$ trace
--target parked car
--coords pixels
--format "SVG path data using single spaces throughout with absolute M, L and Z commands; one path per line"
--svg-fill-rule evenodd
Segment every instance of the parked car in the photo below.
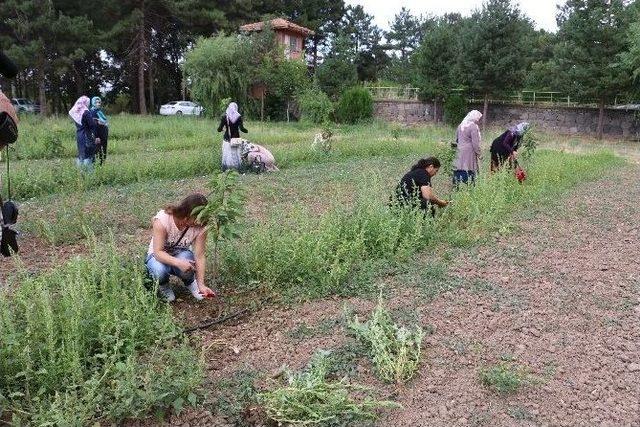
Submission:
M 35 103 L 29 99 L 23 98 L 12 98 L 11 101 L 16 111 L 17 112 L 36 113 L 40 113 L 40 105 Z
M 203 107 L 197 103 L 189 101 L 173 101 L 160 106 L 160 115 L 193 115 L 200 116 L 203 111 Z

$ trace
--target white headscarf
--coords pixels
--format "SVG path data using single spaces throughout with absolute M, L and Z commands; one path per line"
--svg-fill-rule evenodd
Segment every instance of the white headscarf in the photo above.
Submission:
M 530 125 L 530 124 L 526 122 L 522 122 L 518 124 L 511 130 L 519 136 L 521 136 L 529 129 Z
M 90 100 L 87 96 L 81 96 L 75 103 L 71 109 L 68 114 L 72 118 L 74 122 L 81 126 L 82 123 L 82 117 L 85 111 L 87 111 L 89 106 Z
M 459 130 L 462 131 L 466 130 L 469 125 L 473 124 L 477 124 L 480 120 L 482 117 L 482 113 L 481 113 L 477 110 L 472 110 L 464 118 L 459 126 Z
M 228 106 L 226 110 L 226 116 L 228 120 L 232 123 L 234 123 L 239 119 L 241 115 L 238 112 L 238 107 L 237 103 L 233 102 L 231 102 Z

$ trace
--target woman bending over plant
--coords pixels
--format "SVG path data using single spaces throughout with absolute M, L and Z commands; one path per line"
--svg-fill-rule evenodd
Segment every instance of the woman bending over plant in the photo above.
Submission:
M 418 207 L 426 211 L 430 211 L 433 216 L 435 213 L 434 205 L 441 207 L 447 206 L 450 203 L 441 199 L 436 196 L 433 191 L 431 182 L 431 178 L 437 174 L 441 165 L 439 160 L 434 157 L 429 157 L 424 159 L 420 159 L 416 164 L 412 166 L 411 170 L 403 176 L 396 188 L 396 197 L 399 204 L 403 206 L 412 207 Z
M 175 295 L 169 283 L 170 276 L 175 276 L 181 279 L 195 299 L 200 300 L 206 297 L 212 297 L 216 294 L 205 285 L 205 253 L 207 237 L 207 230 L 203 224 L 198 223 L 194 210 L 199 207 L 207 205 L 207 198 L 200 194 L 191 194 L 177 205 L 170 205 L 156 214 L 152 220 L 153 232 L 146 259 L 146 267 L 152 279 L 159 283 L 159 294 L 168 302 L 175 301 Z

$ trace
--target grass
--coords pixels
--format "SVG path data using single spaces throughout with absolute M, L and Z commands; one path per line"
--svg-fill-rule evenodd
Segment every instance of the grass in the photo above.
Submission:
M 421 349 L 424 333 L 421 327 L 417 326 L 412 328 L 400 327 L 394 323 L 388 310 L 384 306 L 381 298 L 368 321 L 362 324 L 356 315 L 348 324 L 349 328 L 366 347 L 378 374 L 385 381 L 400 384 L 410 380 L 418 371 L 421 355 Z
M 202 362 L 188 341 L 182 337 L 168 307 L 160 303 L 153 293 L 145 289 L 145 276 L 136 260 L 126 260 L 116 255 L 116 247 L 94 249 L 92 257 L 74 259 L 69 264 L 37 277 L 23 277 L 19 287 L 0 289 L 0 404 L 12 417 L 12 423 L 40 425 L 86 425 L 103 420 L 116 422 L 125 418 L 141 416 L 151 411 L 161 412 L 169 408 L 180 409 L 187 403 L 195 404 L 202 375 Z
M 306 371 L 289 373 L 286 384 L 261 393 L 259 398 L 269 418 L 277 423 L 295 426 L 308 425 L 321 425 L 326 426 L 339 424 L 344 425 L 349 421 L 368 420 L 373 420 L 377 418 L 376 411 L 382 408 L 391 408 L 400 406 L 392 402 L 375 400 L 370 389 L 357 385 L 349 383 L 345 377 L 339 380 L 332 380 L 328 378 L 330 367 L 329 359 L 324 354 L 316 354 Z

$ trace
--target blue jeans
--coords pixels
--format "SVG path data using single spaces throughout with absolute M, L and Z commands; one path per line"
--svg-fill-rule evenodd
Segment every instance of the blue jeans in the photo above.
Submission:
M 475 182 L 475 175 L 476 175 L 475 171 L 459 170 L 455 170 L 453 177 L 453 184 L 457 187 L 460 183 L 469 184 L 469 183 L 474 184 Z
M 158 282 L 160 286 L 168 284 L 171 275 L 175 276 L 181 279 L 184 283 L 186 287 L 194 281 L 194 271 L 184 272 L 177 267 L 161 263 L 152 254 L 147 256 L 145 263 L 149 274 L 153 280 Z M 174 254 L 176 258 L 194 261 L 195 259 L 194 254 L 189 250 L 181 250 Z

